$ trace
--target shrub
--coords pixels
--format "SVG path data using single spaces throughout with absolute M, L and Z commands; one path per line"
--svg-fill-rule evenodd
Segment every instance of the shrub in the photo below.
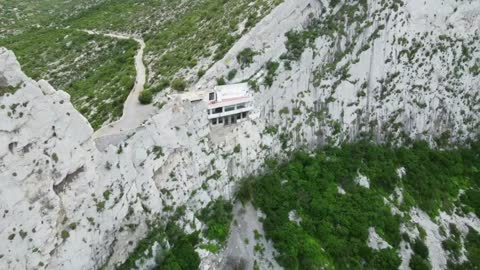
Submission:
M 155 156 L 155 160 L 161 157 L 162 156 L 164 156 L 163 148 L 160 146 L 156 145 L 155 147 L 154 145 L 153 152 Z
M 241 151 L 241 147 L 240 144 L 238 144 L 234 147 L 234 151 L 233 149 L 234 153 L 239 153 Z
M 217 85 L 225 85 L 226 83 L 226 82 L 223 76 L 221 77 L 216 79 Z
M 247 48 L 243 50 L 237 55 L 237 60 L 240 65 L 242 69 L 249 66 L 252 62 L 253 64 L 253 58 L 257 53 L 253 50 L 251 48 Z
M 55 163 L 57 163 L 59 159 L 57 154 L 55 153 L 52 154 L 52 159 L 53 159 Z
M 111 191 L 109 190 L 107 190 L 103 192 L 103 196 L 106 201 L 108 201 L 110 197 L 111 193 Z
M 149 104 L 153 101 L 153 95 L 151 91 L 147 90 L 143 90 L 140 94 L 138 100 L 139 98 L 139 102 L 144 105 Z
M 422 240 L 418 239 L 414 242 L 414 243 L 412 248 L 415 254 L 416 254 L 425 259 L 428 259 L 429 252 L 427 247 Z
M 431 266 L 429 262 L 421 257 L 422 256 L 414 255 L 413 255 L 410 261 L 409 265 L 412 270 L 431 270 Z
M 184 91 L 186 88 L 187 84 L 184 79 L 180 78 L 175 78 L 171 83 L 171 87 L 175 90 L 180 91 Z
M 68 231 L 64 230 L 61 232 L 61 237 L 62 239 L 66 239 L 69 238 L 70 235 Z
M 100 201 L 102 202 L 99 202 L 96 204 L 97 212 L 102 212 L 104 210 L 105 206 L 105 201 Z
M 228 74 L 227 77 L 229 81 L 230 79 L 230 81 L 235 78 L 236 74 L 237 74 L 237 70 L 236 69 L 232 69 Z
M 14 94 L 19 88 L 19 87 L 8 86 L 6 87 L 0 86 L 0 97 L 4 95 L 10 94 Z
M 279 110 L 279 114 L 281 115 L 290 113 L 289 112 L 289 111 L 288 107 L 283 107 L 283 108 Z
M 153 86 L 147 89 L 150 91 L 154 94 L 158 93 L 170 86 L 170 81 L 168 79 L 164 78 L 159 81 L 158 85 Z
M 222 244 L 226 241 L 229 233 L 230 224 L 233 217 L 232 212 L 232 206 L 230 202 L 223 199 L 219 199 L 209 203 L 206 208 L 203 209 L 198 217 L 199 219 L 207 225 L 207 229 L 204 231 L 205 235 L 208 239 L 215 240 Z
M 259 85 L 258 85 L 256 80 L 250 80 L 249 79 L 248 84 L 251 90 L 253 90 L 255 92 L 259 92 L 260 88 L 259 89 Z
M 195 250 L 195 246 L 197 245 L 198 241 L 198 234 L 193 234 L 187 235 L 181 234 L 176 237 L 173 247 L 168 251 L 163 260 L 159 265 L 159 269 L 169 269 L 173 270 L 180 269 L 198 269 L 200 262 L 199 256 Z
M 22 239 L 25 239 L 26 235 L 27 237 L 27 232 L 26 232 L 22 230 L 21 231 L 20 229 L 19 234 Z
M 270 127 L 266 127 L 264 131 L 265 134 L 268 134 L 273 136 L 273 135 L 277 134 L 278 130 L 278 126 L 268 126 Z
M 274 61 L 268 61 L 266 64 L 267 75 L 265 77 L 265 85 L 269 87 L 271 87 L 273 83 L 274 78 L 277 70 L 279 66 L 279 63 Z
M 204 76 L 206 72 L 204 69 L 200 69 L 199 71 L 198 69 L 197 76 L 199 78 L 200 78 Z

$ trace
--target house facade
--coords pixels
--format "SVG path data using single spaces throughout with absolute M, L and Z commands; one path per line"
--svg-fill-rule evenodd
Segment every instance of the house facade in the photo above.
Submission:
M 253 99 L 249 94 L 249 87 L 247 83 L 241 83 L 239 84 L 226 85 L 220 86 L 216 86 L 213 91 L 207 92 L 206 100 L 208 105 L 207 113 L 210 124 L 214 126 L 219 125 L 227 125 L 234 124 L 248 117 L 249 112 L 253 109 Z

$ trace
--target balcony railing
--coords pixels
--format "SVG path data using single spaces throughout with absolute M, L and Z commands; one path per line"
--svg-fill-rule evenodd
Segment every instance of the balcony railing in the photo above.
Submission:
M 213 113 L 213 110 L 208 116 L 209 121 L 211 119 L 228 116 L 240 113 L 251 111 L 253 108 L 252 106 L 248 106 L 246 107 L 241 109 L 237 109 L 226 112 L 217 113 Z

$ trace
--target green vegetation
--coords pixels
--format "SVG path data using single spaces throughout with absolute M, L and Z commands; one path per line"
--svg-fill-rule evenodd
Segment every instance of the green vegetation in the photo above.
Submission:
M 266 134 L 268 134 L 272 136 L 276 135 L 278 132 L 278 126 L 269 126 L 267 127 L 266 127 L 263 133 Z
M 301 152 L 294 154 L 290 162 L 280 164 L 275 160 L 267 162 L 267 175 L 246 179 L 239 189 L 237 196 L 243 201 L 250 200 L 266 214 L 264 225 L 266 236 L 274 241 L 274 246 L 281 253 L 277 260 L 287 269 L 317 269 L 321 268 L 354 269 L 397 269 L 401 261 L 397 253 L 401 237 L 399 231 L 400 217 L 392 215 L 389 206 L 382 200 L 394 192 L 395 187 L 403 187 L 404 203 L 397 206 L 405 212 L 416 205 L 433 216 L 437 215 L 439 209 L 448 210 L 461 203 L 458 199 L 459 190 L 478 190 L 480 178 L 480 143 L 474 143 L 470 149 L 464 148 L 442 151 L 430 149 L 425 142 L 416 142 L 410 147 L 393 148 L 361 142 L 351 145 L 344 145 L 340 148 L 330 147 L 317 150 L 314 156 Z M 412 247 L 416 253 L 411 262 L 411 267 L 417 269 L 429 269 L 428 252 L 422 240 L 416 240 Z M 367 246 L 368 232 L 369 227 L 374 227 L 379 235 L 389 243 L 393 248 L 376 251 Z M 359 172 L 370 179 L 370 189 L 363 188 L 354 182 Z M 289 219 L 289 213 L 292 209 L 297 212 L 302 221 L 299 225 Z M 476 258 L 477 238 L 470 236 L 472 245 L 469 255 Z M 406 173 L 401 180 L 395 171 L 400 167 L 405 167 Z M 465 200 L 470 210 L 478 210 L 475 205 Z M 345 196 L 338 193 L 338 185 L 346 191 Z
M 56 163 L 59 161 L 58 155 L 56 153 L 52 153 L 52 157 L 51 155 L 53 161 Z
M 141 3 L 134 0 L 117 1 L 113 0 L 105 0 L 94 8 L 81 13 L 67 21 L 63 24 L 77 28 L 81 28 L 142 33 L 147 45 L 146 50 L 147 55 L 151 56 L 148 64 L 153 66 L 154 78 L 157 74 L 168 77 L 175 76 L 181 69 L 194 67 L 203 58 L 212 57 L 212 47 L 217 49 L 213 52 L 213 60 L 220 60 L 241 35 L 235 33 L 240 22 L 251 15 L 250 24 L 244 31 L 248 31 L 252 27 L 280 1 L 254 0 L 256 1 L 236 0 L 227 1 L 221 0 L 210 0 L 188 1 L 173 0 L 169 1 L 147 0 Z
M 469 261 L 469 262 L 464 264 L 465 268 L 463 269 L 479 269 L 480 267 L 480 233 L 476 232 L 474 229 L 470 228 L 468 234 L 466 238 L 466 244 L 465 244 L 467 252 L 468 252 L 467 257 Z
M 113 121 L 121 116 L 123 109 L 123 105 L 134 84 L 135 70 L 133 60 L 137 46 L 134 41 L 113 39 L 100 36 L 89 35 L 80 31 L 67 30 L 37 29 L 4 39 L 0 39 L 0 46 L 4 46 L 14 51 L 26 74 L 36 80 L 46 79 L 57 89 L 62 89 L 70 94 L 72 103 L 90 122 L 95 129 L 102 127 L 103 123 Z
M 237 55 L 237 60 L 239 64 L 240 64 L 242 69 L 249 66 L 249 65 L 253 63 L 253 57 L 258 54 L 258 53 L 251 49 L 251 48 L 247 48 L 243 50 Z
M 164 156 L 163 148 L 160 146 L 157 145 L 153 147 L 153 154 L 155 155 L 155 159 L 157 159 L 163 156 Z
M 1 7 L 0 12 L 0 39 L 2 35 L 12 35 L 32 28 L 36 28 L 37 25 L 42 25 L 59 26 L 59 22 L 66 18 L 91 7 L 98 0 L 82 0 L 74 1 L 52 0 L 0 0 Z
M 106 201 L 108 201 L 111 195 L 111 190 L 107 190 L 103 192 L 103 196 Z
M 198 255 L 195 250 L 195 245 L 197 245 L 199 240 L 197 234 L 193 234 L 187 235 L 181 232 L 175 232 L 177 233 L 169 236 L 169 242 L 175 243 L 173 247 L 167 252 L 163 259 L 157 258 L 158 269 L 197 269 L 200 263 L 200 259 Z
M 209 203 L 206 208 L 203 209 L 197 217 L 208 226 L 204 233 L 207 238 L 211 240 L 216 240 L 223 245 L 228 238 L 230 225 L 233 216 L 232 213 L 232 205 L 230 202 L 223 199 L 219 199 Z
M 180 78 L 175 78 L 171 83 L 171 87 L 175 90 L 180 91 L 184 91 L 186 88 L 187 84 L 184 79 Z
M 19 88 L 20 87 L 9 86 L 5 87 L 1 87 L 0 85 L 0 97 L 8 94 L 14 94 Z
M 264 82 L 266 86 L 270 87 L 272 86 L 275 75 L 276 72 L 279 66 L 279 62 L 269 61 L 266 63 L 266 67 L 267 73 L 265 77 L 265 81 Z
M 221 77 L 216 79 L 217 85 L 221 86 L 222 85 L 226 85 L 226 82 L 224 77 L 223 76 Z
M 70 235 L 68 231 L 64 230 L 61 232 L 61 238 L 65 240 L 65 239 L 69 238 Z
M 137 269 L 136 264 L 137 261 L 141 261 L 146 258 L 152 256 L 152 248 L 155 243 L 159 243 L 160 247 L 157 251 L 157 257 L 155 257 L 156 267 L 155 269 L 197 269 L 200 263 L 200 259 L 198 255 L 195 251 L 195 246 L 199 243 L 198 233 L 186 234 L 176 225 L 174 221 L 170 221 L 166 226 L 158 225 L 153 226 L 145 238 L 140 241 L 139 242 L 134 250 L 123 264 L 115 268 L 118 270 L 126 270 Z M 169 243 L 170 249 L 167 248 L 167 242 Z
M 197 65 L 200 60 L 207 60 L 205 67 L 222 58 L 242 33 L 237 33 L 239 24 L 248 18 L 248 22 L 244 31 L 248 30 L 282 0 L 229 0 L 202 0 L 194 1 L 168 0 L 148 0 L 140 2 L 133 0 L 84 0 L 72 1 L 50 0 L 19 0 L 1 1 L 0 16 L 0 46 L 4 46 L 14 51 L 27 74 L 35 79 L 47 79 L 55 88 L 64 90 L 71 95 L 72 103 L 90 122 L 95 129 L 120 117 L 123 110 L 123 104 L 134 84 L 135 73 L 133 59 L 137 46 L 133 40 L 121 40 L 83 33 L 74 29 L 94 29 L 105 33 L 110 32 L 135 33 L 143 37 L 146 43 L 146 64 L 152 67 L 148 89 L 152 95 L 168 87 L 164 83 L 167 78 L 173 78 Z M 187 86 L 182 84 L 173 84 L 172 88 L 181 92 Z M 13 91 L 1 88 L 0 94 Z M 204 72 L 199 71 L 198 76 L 202 76 Z
M 234 153 L 239 153 L 241 150 L 241 146 L 242 145 L 238 144 L 234 147 L 234 151 L 233 149 Z
M 151 91 L 147 89 L 141 92 L 138 98 L 140 103 L 145 105 L 148 104 L 152 103 L 153 99 L 153 96 L 152 91 Z
M 97 212 L 102 212 L 105 208 L 105 201 L 101 201 L 97 203 L 96 206 Z
M 237 73 L 237 70 L 235 69 L 231 69 L 233 70 L 230 70 L 227 76 L 227 79 L 231 81 L 233 79 L 234 79 Z
M 22 230 L 21 231 L 20 229 L 19 234 L 22 239 L 26 239 L 24 238 L 26 237 L 28 233 Z
M 428 258 L 429 254 L 428 248 L 427 247 L 422 240 L 418 239 L 417 238 L 413 244 L 412 248 L 414 252 L 409 265 L 412 270 L 430 270 L 431 266 Z
M 289 112 L 289 111 L 288 107 L 283 107 L 283 108 L 279 110 L 279 114 L 281 115 L 290 113 Z
M 69 229 L 74 230 L 76 229 L 77 225 L 76 223 L 73 223 L 69 224 L 68 228 L 69 226 Z
M 248 83 L 249 88 L 255 92 L 259 92 L 260 90 L 259 86 L 256 80 L 249 80 Z
M 213 253 L 217 253 L 221 250 L 221 246 L 217 244 L 213 243 L 208 243 L 206 244 L 201 244 L 199 247 L 205 250 L 207 250 Z

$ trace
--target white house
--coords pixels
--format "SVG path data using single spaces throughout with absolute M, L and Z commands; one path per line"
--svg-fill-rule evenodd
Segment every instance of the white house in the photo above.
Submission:
M 247 83 L 217 86 L 212 91 L 208 92 L 206 99 L 208 103 L 208 108 L 207 112 L 209 121 L 213 125 L 218 125 L 222 124 L 225 125 L 234 124 L 241 120 L 246 118 L 253 107 L 252 103 L 253 99 L 249 94 L 249 87 Z
M 236 84 L 217 86 L 211 91 L 194 91 L 183 93 L 178 95 L 183 101 L 198 102 L 204 101 L 203 102 L 207 103 L 207 110 L 206 114 L 211 125 L 225 125 L 234 124 L 243 119 L 245 119 L 253 108 L 253 98 L 249 94 L 249 88 L 248 83 L 240 83 Z

